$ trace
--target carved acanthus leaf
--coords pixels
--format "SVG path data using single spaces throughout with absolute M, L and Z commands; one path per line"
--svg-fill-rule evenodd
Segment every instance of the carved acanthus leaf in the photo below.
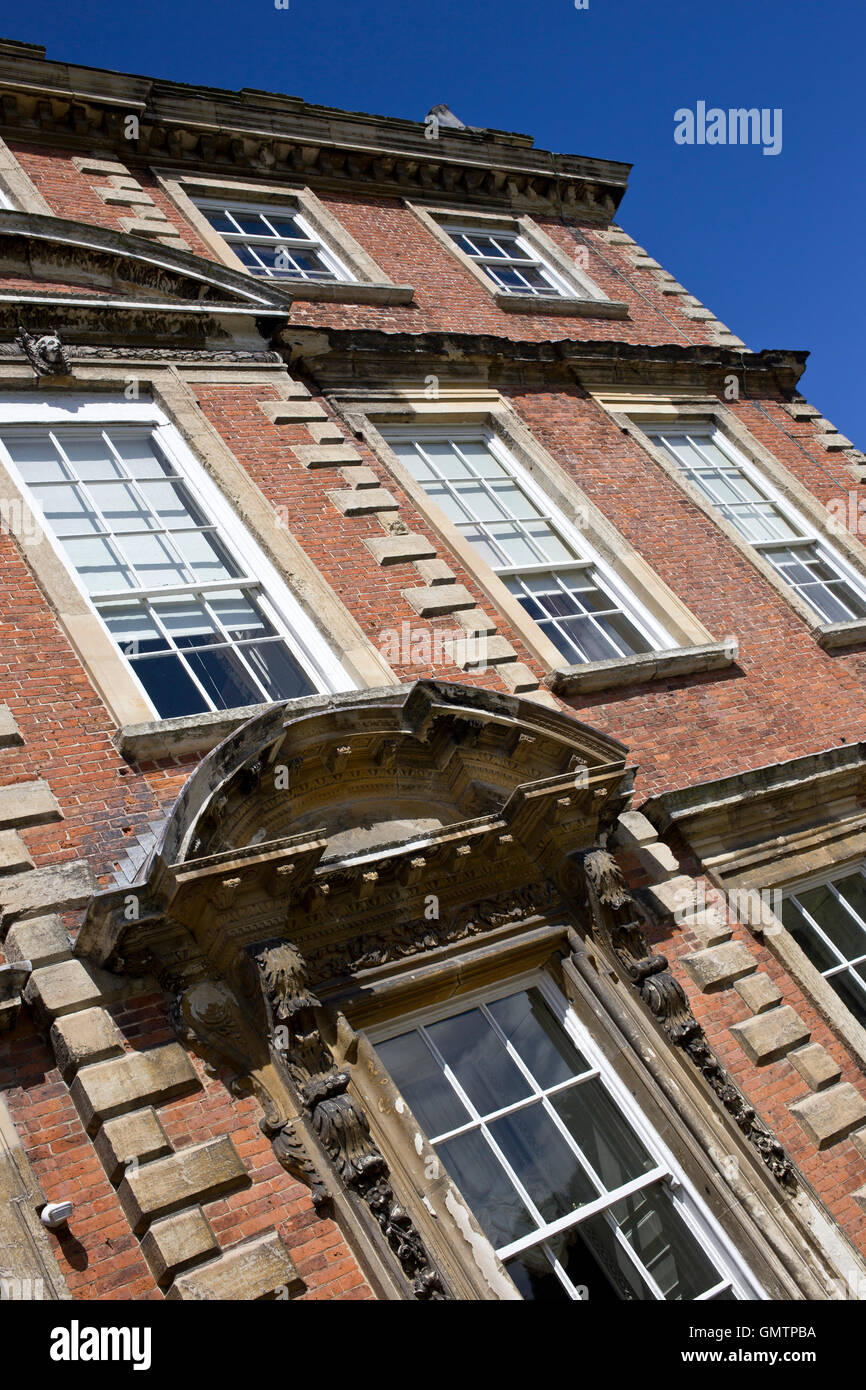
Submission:
M 441 1299 L 448 1297 L 409 1215 L 400 1207 L 390 1185 L 388 1164 L 373 1140 L 365 1113 L 349 1089 L 349 1075 L 338 1069 L 319 1029 L 319 1001 L 307 989 L 306 964 L 297 948 L 287 941 L 251 949 L 259 972 L 273 1030 L 274 1044 L 308 1111 L 312 1124 L 342 1183 L 361 1197 L 375 1218 L 419 1299 Z M 287 1151 L 293 1135 L 286 1134 Z
M 594 932 L 608 947 L 669 1039 L 690 1057 L 724 1107 L 783 1187 L 790 1191 L 798 1190 L 795 1169 L 783 1147 L 756 1113 L 715 1054 L 689 1004 L 685 991 L 669 970 L 666 956 L 652 951 L 641 928 L 647 915 L 631 896 L 615 860 L 606 850 L 592 850 L 573 857 L 567 877 L 568 885 L 588 906 Z

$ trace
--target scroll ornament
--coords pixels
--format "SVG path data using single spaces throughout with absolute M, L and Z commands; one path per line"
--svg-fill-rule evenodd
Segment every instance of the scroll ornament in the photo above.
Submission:
M 783 1147 L 759 1117 L 713 1051 L 701 1026 L 692 1012 L 684 989 L 669 971 L 667 957 L 652 951 L 643 932 L 641 918 L 646 916 L 628 891 L 614 857 L 607 850 L 595 849 L 574 857 L 572 863 L 580 868 L 578 890 L 585 897 L 596 936 L 606 944 L 669 1039 L 689 1057 L 783 1188 L 792 1193 L 797 1190 L 795 1169 Z
M 389 1181 L 389 1170 L 385 1159 L 373 1141 L 365 1114 L 349 1091 L 349 1074 L 337 1069 L 320 1032 L 317 1016 L 319 1001 L 307 988 L 305 962 L 295 946 L 287 942 L 253 951 L 268 1005 L 276 1048 L 309 1113 L 313 1127 L 344 1185 L 361 1197 L 371 1211 L 419 1299 L 440 1301 L 448 1297 L 437 1272 L 432 1268 L 422 1240 L 405 1210 L 399 1204 Z

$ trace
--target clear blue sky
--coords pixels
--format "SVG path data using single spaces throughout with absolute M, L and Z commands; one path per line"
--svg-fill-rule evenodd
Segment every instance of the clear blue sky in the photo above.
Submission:
M 866 13 L 861 0 L 727 0 L 722 5 L 690 0 L 590 0 L 586 11 L 569 0 L 290 0 L 290 8 L 277 10 L 272 0 L 85 0 L 63 7 L 0 2 L 0 34 L 45 45 L 51 58 L 226 88 L 250 87 L 298 95 L 311 102 L 422 120 L 431 105 L 445 101 L 466 123 L 530 133 L 541 148 L 632 162 L 635 168 L 618 218 L 636 239 L 752 347 L 810 348 L 812 354 L 802 388 L 844 434 L 866 449 L 866 392 L 862 389 L 866 300 L 863 248 L 866 209 L 863 53 L 866 48 Z M 676 146 L 673 111 L 701 101 L 711 106 L 783 109 L 783 148 L 777 157 L 763 155 L 760 147 Z

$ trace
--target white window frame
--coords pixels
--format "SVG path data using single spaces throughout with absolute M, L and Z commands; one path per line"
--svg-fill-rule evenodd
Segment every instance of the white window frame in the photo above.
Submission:
M 571 1005 L 546 972 L 532 971 L 466 994 L 461 994 L 365 1030 L 372 1046 L 409 1031 L 531 987 L 537 988 L 571 1040 L 584 1055 L 591 1067 L 585 1078 L 597 1077 L 657 1164 L 653 1170 L 621 1188 L 620 1196 L 663 1182 L 680 1218 L 700 1245 L 707 1250 L 724 1277 L 695 1301 L 710 1301 L 728 1286 L 738 1299 L 767 1301 L 768 1297 L 703 1202 L 700 1195 L 605 1056 L 587 1027 L 578 1019 Z M 496 1252 L 503 1261 L 572 1227 L 620 1200 L 610 1195 L 591 1203 Z M 506 1040 L 506 1048 L 519 1068 L 521 1063 Z M 664 1301 L 657 1286 L 658 1301 Z M 650 1288 L 655 1283 L 649 1275 Z
M 425 205 L 406 199 L 406 206 L 451 257 L 457 260 L 501 309 L 507 312 L 617 319 L 629 318 L 629 304 L 610 299 L 582 266 L 589 245 L 575 246 L 571 255 L 531 217 L 525 214 L 489 213 L 473 209 Z M 506 233 L 516 238 L 531 258 L 558 286 L 558 294 L 541 295 L 498 286 L 478 258 L 468 255 L 457 243 L 451 233 L 451 228 L 465 230 L 471 235 Z
M 512 231 L 502 227 L 486 227 L 481 223 L 468 221 L 464 223 L 443 219 L 440 224 L 455 244 L 485 275 L 498 294 L 509 295 L 529 295 L 543 303 L 546 299 L 575 298 L 576 290 L 567 283 L 529 242 L 517 226 Z M 470 238 L 502 236 L 513 242 L 523 254 L 522 261 L 516 258 L 475 256 L 456 244 L 455 238 L 462 235 Z M 498 266 L 520 269 L 522 264 L 537 270 L 550 282 L 551 294 L 540 294 L 531 287 L 517 288 L 500 285 L 490 271 Z
M 837 881 L 851 876 L 859 872 L 866 886 L 866 860 L 860 859 L 842 865 L 836 864 L 821 872 L 785 884 L 781 891 L 783 901 L 789 898 L 797 898 L 801 892 L 824 886 L 834 888 Z M 820 968 L 807 954 L 806 958 L 811 967 L 835 992 L 842 1008 L 850 1013 L 849 1007 L 843 996 L 836 991 L 833 982 L 835 976 L 850 973 L 854 964 L 866 963 L 866 948 L 862 956 L 848 962 L 841 958 L 841 953 L 806 907 L 798 903 L 800 910 L 807 919 L 811 930 L 815 932 L 833 956 L 840 958 L 839 963 L 825 970 Z M 784 929 L 799 946 L 795 938 L 780 915 L 779 920 Z M 866 1010 L 866 980 L 860 983 L 864 995 L 863 1006 Z M 866 1025 L 852 1015 L 862 1028 Z M 800 949 L 806 955 L 804 948 L 800 945 Z
M 276 274 L 264 266 L 260 271 L 242 262 L 243 271 L 258 278 L 293 284 L 350 284 L 355 282 L 355 277 L 348 268 L 325 243 L 305 218 L 297 203 L 288 198 L 282 205 L 276 202 L 229 197 L 190 195 L 191 200 L 216 236 L 220 237 L 236 256 L 235 246 L 248 245 L 254 247 L 258 244 L 285 246 L 290 255 L 295 239 L 258 237 L 253 233 L 227 233 L 212 226 L 207 215 L 208 211 L 251 213 L 266 217 L 283 213 L 290 216 L 307 238 L 307 243 L 302 249 L 312 250 L 334 277 L 329 280 L 303 274 L 296 275 L 286 270 Z
M 379 426 L 383 439 L 390 445 L 396 442 L 442 442 L 452 439 L 483 443 L 514 478 L 529 498 L 575 551 L 586 568 L 591 568 L 600 583 L 649 644 L 649 651 L 664 651 L 677 647 L 678 641 L 646 608 L 572 522 L 566 517 L 548 494 L 522 465 L 489 424 L 437 424 L 420 423 L 413 425 Z M 500 577 L 506 568 L 518 573 L 547 572 L 557 569 L 557 562 L 536 566 L 493 568 L 471 542 L 466 542 L 477 564 L 486 567 L 520 608 L 526 621 L 552 644 L 556 645 L 545 629 L 541 629 Z M 429 497 L 422 483 L 415 483 L 424 494 L 426 500 L 462 538 L 462 532 L 437 505 L 435 498 Z M 563 661 L 568 663 L 570 655 L 557 648 Z
M 828 625 L 845 620 L 826 618 L 765 556 L 766 551 L 809 545 L 815 547 L 818 557 L 842 578 L 866 606 L 866 582 L 798 508 L 785 498 L 768 476 L 745 455 L 711 419 L 697 419 L 689 414 L 675 420 L 653 421 L 642 419 L 639 426 L 652 446 L 659 448 L 675 473 L 697 491 L 713 517 L 722 521 L 735 532 L 743 548 L 761 556 L 770 567 L 782 591 L 795 597 L 797 608 L 806 611 L 816 625 Z M 800 533 L 796 537 L 778 541 L 750 541 L 681 465 L 656 442 L 656 437 L 675 434 L 705 437 L 718 447 L 794 529 Z M 850 622 L 864 622 L 863 618 L 853 617 Z
M 7 450 L 2 434 L 8 429 L 77 426 L 103 427 L 135 425 L 152 429 L 158 441 L 212 521 L 233 557 L 260 589 L 256 598 L 318 694 L 356 689 L 350 677 L 242 521 L 161 408 L 153 401 L 133 402 L 112 397 L 87 399 L 59 397 L 38 402 L 24 396 L 0 400 L 0 459 L 41 524 L 49 546 L 122 663 L 124 671 L 156 721 L 163 720 L 114 636 L 110 633 L 86 587 Z M 117 599 L 135 599 L 138 591 L 118 590 Z M 169 598 L 179 586 L 167 586 L 159 592 Z M 231 579 L 219 587 L 232 588 Z

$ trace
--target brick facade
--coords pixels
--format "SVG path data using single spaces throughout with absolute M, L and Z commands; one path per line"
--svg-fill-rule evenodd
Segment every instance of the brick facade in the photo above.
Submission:
M 384 172 L 308 178 L 328 212 L 375 262 L 391 285 L 412 285 L 412 303 L 346 303 L 297 295 L 272 334 L 260 319 L 258 355 L 231 342 L 225 326 L 178 346 L 177 361 L 200 415 L 192 451 L 209 439 L 240 463 L 266 510 L 263 549 L 287 533 L 362 634 L 366 653 L 383 653 L 387 632 L 409 624 L 417 646 L 458 629 L 459 611 L 420 612 L 407 592 L 465 590 L 511 655 L 480 672 L 460 664 L 450 646 L 436 666 L 412 654 L 390 663 L 395 684 L 439 680 L 505 697 L 515 692 L 625 745 L 637 772 L 632 804 L 866 741 L 863 639 L 828 650 L 788 601 L 658 464 L 605 401 L 618 376 L 589 350 L 619 344 L 622 389 L 665 396 L 686 388 L 725 411 L 820 507 L 852 495 L 856 517 L 863 457 L 802 401 L 793 369 L 735 354 L 738 340 L 611 220 L 616 208 L 597 202 L 558 216 L 535 178 L 483 196 L 442 185 L 381 192 L 393 174 Z M 341 389 L 386 390 L 355 362 L 347 332 L 418 344 L 417 370 L 408 356 L 400 387 L 421 397 L 429 354 L 441 352 L 441 386 L 491 391 L 715 641 L 737 638 L 737 661 L 723 668 L 557 697 L 545 686 L 546 664 L 508 611 L 496 611 L 484 581 L 396 477 L 340 399 Z M 206 751 L 120 752 L 118 724 L 76 645 L 55 594 L 47 591 L 14 533 L 0 527 L 0 696 L 18 735 L 0 748 L 0 787 L 48 783 L 59 816 L 3 826 L 19 835 L 36 874 L 84 864 L 103 893 L 135 881 L 168 815 Z M 863 1060 L 822 1004 L 748 925 L 733 924 L 729 939 L 745 948 L 777 1008 L 791 1008 L 802 1026 L 797 1044 L 772 1060 L 750 1059 L 737 1026 L 764 1016 L 731 981 L 701 989 L 689 961 L 712 942 L 661 912 L 651 933 L 723 1066 L 781 1145 L 846 1244 L 866 1257 L 866 1079 Z M 12 1012 L 0 1049 L 0 1088 L 45 1201 L 74 1200 L 76 1216 L 53 1250 L 74 1299 L 162 1299 L 171 1281 L 159 1282 L 95 1145 L 49 1042 L 51 1024 L 85 1007 L 103 1009 L 122 1034 L 114 1061 L 177 1043 L 169 991 L 150 977 L 109 985 L 100 974 L 93 993 L 53 1009 L 39 986 Z M 352 1300 L 386 1296 L 336 1214 L 317 1213 L 308 1188 L 280 1164 L 260 1126 L 260 1099 L 234 1090 L 231 1072 L 195 1057 L 183 1094 L 154 1099 L 168 1157 L 228 1134 L 247 1176 L 234 1190 L 200 1201 L 220 1258 L 276 1231 L 301 1283 L 291 1297 Z M 24 106 L 1 131 L 13 158 L 52 215 L 126 238 L 132 257 L 183 256 L 206 274 L 217 254 L 165 189 L 161 170 L 186 167 L 183 141 L 127 145 L 91 112 L 64 126 L 61 76 L 30 51 L 28 66 L 45 72 L 54 114 L 42 130 Z M 431 234 L 406 201 L 458 206 L 462 197 L 489 212 L 527 214 L 567 257 L 576 257 L 604 297 L 628 306 L 623 319 L 505 310 Z M 28 275 L 11 232 L 0 294 L 40 292 L 52 305 L 27 310 L 40 332 L 58 319 L 62 339 L 75 347 L 71 377 L 35 379 L 22 352 L 2 358 L 0 392 L 68 394 L 116 390 L 121 376 L 148 378 L 154 342 L 161 369 L 171 358 L 168 336 L 141 323 L 128 339 L 99 316 L 98 299 L 127 293 L 129 279 L 108 287 L 89 267 Z M 9 911 L 7 896 L 25 876 L 0 876 L 3 932 L 48 915 L 73 942 L 90 908 L 84 889 Z M 864 1114 L 820 1149 L 796 1107 L 816 1091 L 853 1087 Z M 191 171 L 215 178 L 279 181 L 280 167 L 258 166 L 240 137 L 232 168 L 221 150 Z M 419 537 L 426 559 L 380 564 L 374 543 L 392 534 Z M 670 833 L 679 873 L 714 881 L 689 844 Z M 654 878 L 627 846 L 618 857 L 631 890 L 652 890 Z M 31 216 L 15 237 L 40 235 L 38 207 L 20 196 L 11 216 Z M 316 408 L 282 420 L 263 408 L 294 400 Z M 22 54 L 0 44 L 0 85 Z M 131 234 L 124 224 L 145 207 L 154 229 Z M 395 502 L 364 510 L 366 489 L 382 488 Z M 304 466 L 309 448 L 332 449 L 333 464 Z M 75 959 L 60 944 L 56 966 L 33 961 L 35 975 Z M 119 184 L 144 202 L 105 201 Z M 827 1079 L 816 1088 L 805 1077 L 810 1059 Z M 461 147 L 453 135 L 443 158 L 460 162 Z M 486 133 L 497 158 L 519 157 Z M 115 176 L 92 167 L 101 160 L 129 171 Z M 722 389 L 726 373 L 739 382 L 735 399 Z M 166 282 L 166 323 L 178 291 Z M 90 1055 L 79 1074 L 110 1063 Z M 344 466 L 344 445 L 359 456 Z

